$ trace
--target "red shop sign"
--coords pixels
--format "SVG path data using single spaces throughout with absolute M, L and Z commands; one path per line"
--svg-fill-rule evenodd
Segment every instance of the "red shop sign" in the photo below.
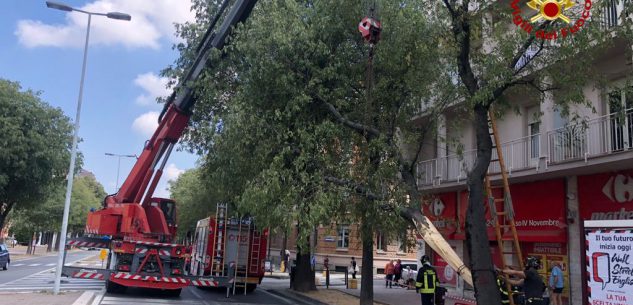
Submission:
M 515 221 L 518 235 L 521 241 L 528 242 L 566 242 L 567 238 L 565 204 L 565 188 L 563 179 L 555 179 L 528 183 L 516 184 L 510 185 L 515 215 Z M 468 192 L 461 192 L 460 219 L 466 219 L 466 212 L 468 201 Z M 496 240 L 493 223 L 490 216 L 487 201 L 486 204 L 486 215 L 488 222 L 488 235 L 490 240 Z M 493 192 L 496 198 L 503 198 L 502 193 L 502 189 L 494 189 Z M 498 203 L 500 208 L 502 203 Z
M 622 220 L 633 219 L 633 170 L 615 173 L 605 173 L 578 177 L 578 197 L 580 205 L 580 215 L 583 220 Z
M 456 232 L 457 226 L 457 193 L 454 192 L 441 194 L 422 200 L 422 208 L 423 214 L 431 220 L 441 234 L 447 237 Z

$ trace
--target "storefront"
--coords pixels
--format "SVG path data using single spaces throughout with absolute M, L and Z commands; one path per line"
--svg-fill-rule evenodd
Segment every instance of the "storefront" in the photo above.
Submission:
M 521 243 L 523 258 L 532 255 L 542 258 L 543 267 L 541 272 L 545 280 L 554 261 L 561 262 L 567 286 L 569 282 L 567 239 L 567 227 L 565 197 L 565 179 L 557 179 L 511 185 L 511 189 L 517 232 Z M 468 191 L 463 191 L 439 194 L 425 201 L 423 208 L 424 212 L 435 224 L 451 245 L 457 246 L 465 240 L 465 233 L 464 229 L 468 202 Z M 490 216 L 489 210 L 486 206 L 486 213 L 489 238 L 494 264 L 501 267 L 501 259 L 494 231 L 494 225 Z M 434 261 L 437 265 L 442 266 L 441 258 L 434 254 Z M 501 189 L 494 189 L 495 197 L 502 198 Z
M 620 233 L 629 233 L 631 230 L 619 230 L 611 231 L 602 229 L 587 235 L 591 239 L 603 234 L 599 240 L 602 244 L 590 254 L 586 248 L 580 256 L 584 259 L 581 266 L 591 266 L 592 280 L 601 282 L 601 285 L 595 285 L 590 293 L 586 290 L 587 284 L 582 285 L 585 300 L 592 300 L 592 304 L 633 304 L 630 299 L 630 291 L 633 291 L 633 278 L 629 254 L 621 255 L 613 255 L 613 252 L 627 252 L 619 248 L 610 248 L 607 240 Z M 579 212 L 581 220 L 629 220 L 633 219 L 633 169 L 624 171 L 581 176 L 577 177 Z M 587 283 L 588 279 L 583 272 L 582 283 Z M 589 240 L 583 240 L 582 245 L 589 245 Z M 630 247 L 630 243 L 625 243 L 620 246 L 626 246 Z M 606 258 L 606 263 L 600 264 L 601 260 Z M 584 254 L 591 256 L 588 259 Z

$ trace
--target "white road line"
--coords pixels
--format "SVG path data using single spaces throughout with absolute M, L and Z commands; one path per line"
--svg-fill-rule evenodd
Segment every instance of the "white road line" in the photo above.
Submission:
M 11 264 L 10 267 L 16 267 L 25 265 L 26 264 L 19 263 L 17 264 Z
M 286 304 L 292 304 L 294 303 L 287 299 L 277 295 L 269 292 L 264 289 L 260 289 L 257 291 L 259 291 L 273 297 L 282 301 Z
M 43 265 L 40 263 L 33 263 L 35 264 L 30 264 L 27 266 L 32 267 Z
M 147 298 L 138 298 L 120 297 L 104 296 L 101 300 L 99 304 L 102 305 L 126 305 L 130 304 L 141 305 L 171 304 L 178 305 L 200 305 L 201 303 L 196 300 L 183 300 L 169 299 Z
M 0 284 L 0 287 L 2 287 L 19 281 L 27 278 L 31 276 L 34 276 L 39 275 L 53 270 L 56 268 L 50 268 L 36 273 L 25 276 L 21 278 L 10 281 L 3 284 Z M 74 261 L 69 264 L 70 265 L 87 258 L 83 258 Z
M 46 266 L 54 266 L 57 264 L 55 263 L 50 263 L 48 264 L 44 265 Z

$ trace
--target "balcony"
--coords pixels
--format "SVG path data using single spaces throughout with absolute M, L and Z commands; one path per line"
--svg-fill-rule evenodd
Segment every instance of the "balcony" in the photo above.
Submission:
M 626 6 L 633 4 L 633 1 L 629 0 L 606 0 L 607 3 L 605 7 L 601 9 L 600 16 L 600 20 L 601 26 L 605 29 L 609 29 L 618 25 L 622 25 L 622 15 Z
M 508 174 L 512 176 L 515 172 L 528 172 L 533 174 L 540 170 L 546 170 L 551 166 L 579 161 L 584 164 L 590 159 L 614 154 L 633 149 L 633 108 L 626 111 L 600 117 L 581 123 L 569 125 L 545 133 L 546 147 L 541 147 L 541 135 L 537 134 L 505 142 L 501 146 Z M 433 159 L 422 161 L 417 164 L 417 177 L 418 187 L 423 188 L 435 187 L 444 184 L 464 182 L 467 176 L 467 172 L 472 168 L 476 157 L 476 150 L 469 150 L 459 154 L 453 154 Z M 492 161 L 487 172 L 492 175 L 501 173 L 499 161 Z M 496 150 L 493 150 L 492 160 L 498 159 Z

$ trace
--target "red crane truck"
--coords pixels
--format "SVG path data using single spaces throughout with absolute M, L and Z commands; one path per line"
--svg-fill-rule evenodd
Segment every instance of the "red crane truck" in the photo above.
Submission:
M 216 279 L 228 279 L 228 283 L 233 285 L 234 293 L 236 288 L 243 288 L 244 293 L 253 291 L 262 280 L 264 276 L 264 261 L 266 257 L 266 251 L 268 235 L 268 229 L 258 230 L 252 218 L 228 218 L 227 208 L 226 204 L 217 204 L 216 217 L 208 217 L 197 222 L 190 265 L 190 275 L 197 276 L 212 277 Z
M 168 157 L 183 133 L 191 116 L 196 97 L 190 85 L 197 80 L 207 62 L 208 57 L 212 48 L 223 49 L 226 38 L 234 26 L 248 18 L 257 0 L 237 0 L 225 16 L 218 32 L 214 31 L 215 25 L 228 7 L 229 0 L 225 0 L 220 7 L 220 11 L 211 23 L 196 50 L 197 55 L 191 66 L 165 104 L 159 119 L 159 125 L 151 138 L 146 143 L 132 170 L 117 193 L 107 196 L 104 200 L 102 209 L 89 213 L 85 230 L 88 236 L 68 240 L 67 245 L 105 248 L 110 250 L 106 268 L 88 270 L 76 267 L 64 266 L 62 271 L 64 275 L 72 277 L 98 279 L 105 280 L 107 292 L 123 291 L 126 287 L 139 287 L 161 289 L 178 296 L 182 288 L 189 285 L 206 286 L 228 286 L 232 278 L 203 278 L 186 274 L 185 263 L 190 254 L 189 248 L 184 245 L 174 243 L 177 229 L 176 216 L 176 205 L 173 200 L 153 197 L 153 193 L 160 179 Z

